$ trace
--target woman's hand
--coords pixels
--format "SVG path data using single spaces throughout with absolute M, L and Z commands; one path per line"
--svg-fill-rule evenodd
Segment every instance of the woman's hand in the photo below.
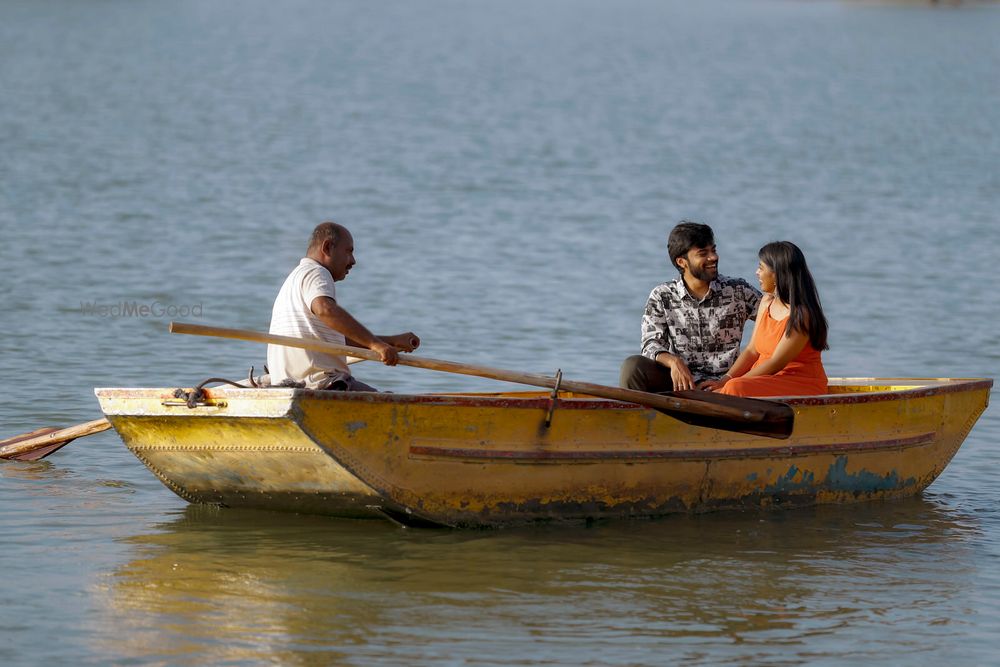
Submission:
M 716 380 L 705 380 L 698 384 L 698 389 L 705 391 L 719 391 L 731 379 L 732 379 L 728 373 Z

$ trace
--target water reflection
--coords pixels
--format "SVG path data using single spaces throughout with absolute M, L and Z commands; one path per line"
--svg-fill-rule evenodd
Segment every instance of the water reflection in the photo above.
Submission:
M 99 588 L 105 611 L 92 622 L 103 652 L 171 662 L 276 661 L 286 664 L 387 661 L 427 662 L 475 656 L 484 663 L 585 662 L 600 654 L 602 663 L 643 663 L 667 645 L 693 661 L 802 660 L 806 640 L 812 658 L 843 653 L 846 638 L 859 658 L 884 658 L 899 651 L 936 650 L 944 635 L 954 634 L 976 580 L 975 544 L 979 531 L 976 519 L 925 499 L 765 514 L 718 514 L 647 522 L 475 532 L 402 530 L 383 523 L 340 521 L 260 512 L 189 507 L 155 532 L 127 538 L 132 560 L 102 577 Z M 872 633 L 873 621 L 890 631 Z

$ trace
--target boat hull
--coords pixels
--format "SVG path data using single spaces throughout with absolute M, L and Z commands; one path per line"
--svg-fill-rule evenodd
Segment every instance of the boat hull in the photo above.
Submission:
M 658 516 L 670 513 L 853 502 L 915 495 L 932 483 L 951 459 L 988 403 L 991 380 L 834 380 L 828 396 L 784 399 L 795 411 L 795 432 L 783 441 L 687 425 L 658 412 L 627 403 L 560 394 L 553 408 L 551 397 L 538 393 L 439 395 L 365 394 L 284 389 L 214 389 L 203 403 L 190 409 L 165 389 L 97 389 L 103 411 L 130 450 L 173 491 L 191 502 L 316 513 L 355 518 L 386 518 L 409 524 L 476 526 L 544 521 Z

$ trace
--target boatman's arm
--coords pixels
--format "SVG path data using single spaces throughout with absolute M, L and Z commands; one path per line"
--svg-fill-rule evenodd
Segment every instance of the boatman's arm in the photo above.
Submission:
M 343 334 L 349 343 L 353 346 L 367 348 L 379 354 L 381 361 L 387 365 L 396 365 L 398 361 L 398 350 L 392 344 L 373 334 L 347 311 L 338 305 L 332 298 L 325 296 L 320 296 L 313 299 L 310 305 L 312 312 L 329 327 Z

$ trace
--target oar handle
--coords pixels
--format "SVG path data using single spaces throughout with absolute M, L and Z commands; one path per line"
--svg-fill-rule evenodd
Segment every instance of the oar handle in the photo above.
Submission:
M 767 410 L 748 406 L 755 403 L 768 403 L 761 401 L 742 401 L 748 407 L 735 407 L 693 400 L 676 396 L 665 396 L 621 388 L 562 379 L 559 384 L 560 388 L 567 391 L 638 404 L 663 410 L 754 423 L 766 421 L 770 417 Z M 370 350 L 312 339 L 305 339 L 244 330 L 176 322 L 170 322 L 169 329 L 171 333 L 178 333 L 227 338 L 307 349 L 338 355 L 345 355 L 379 361 L 379 355 Z M 556 388 L 556 377 L 473 365 L 399 353 L 399 364 L 419 368 L 480 377 L 547 388 Z
M 307 349 L 337 355 L 349 356 L 374 361 L 381 361 L 381 357 L 376 352 L 363 348 L 336 344 L 316 339 L 310 339 L 277 335 L 248 330 L 219 327 L 177 322 L 171 322 L 168 329 L 172 333 L 176 333 L 226 338 Z M 546 376 L 464 364 L 450 361 L 421 357 L 406 353 L 398 353 L 399 364 L 418 368 L 483 377 L 500 380 L 551 388 L 555 386 L 555 378 Z M 562 381 L 561 387 L 566 388 L 566 381 Z

